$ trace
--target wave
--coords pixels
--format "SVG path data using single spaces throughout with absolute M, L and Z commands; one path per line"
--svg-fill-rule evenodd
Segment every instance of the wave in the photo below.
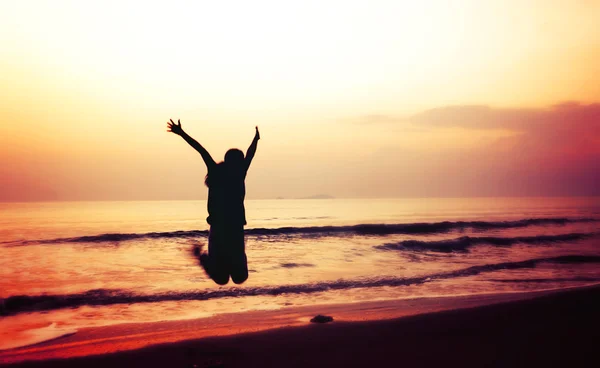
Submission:
M 582 240 L 593 237 L 598 236 L 598 233 L 571 233 L 567 234 L 529 236 L 509 237 L 474 237 L 466 236 L 458 238 L 432 241 L 410 240 L 401 241 L 396 243 L 390 243 L 374 246 L 374 248 L 384 250 L 400 250 L 427 251 L 448 253 L 455 252 L 468 252 L 471 247 L 478 245 L 490 245 L 500 247 L 507 247 L 516 244 L 529 244 L 533 245 L 569 242 Z
M 598 222 L 596 218 L 533 218 L 511 221 L 459 221 L 453 222 L 449 221 L 429 223 L 381 224 L 362 224 L 346 226 L 283 227 L 279 228 L 254 228 L 245 230 L 246 235 L 257 237 L 303 237 L 307 238 L 333 236 L 372 235 L 390 235 L 397 234 L 424 235 L 444 233 L 469 229 L 481 231 L 500 229 L 507 229 L 522 228 L 532 226 L 559 225 L 565 225 L 573 223 L 592 222 Z M 121 242 L 140 239 L 191 238 L 208 237 L 208 230 L 193 230 L 189 231 L 156 232 L 140 233 L 111 233 L 96 235 L 65 238 L 20 241 L 5 243 L 10 246 L 19 246 L 37 244 Z
M 45 342 L 73 335 L 78 332 L 76 329 L 67 327 L 58 327 L 56 323 L 52 323 L 45 327 L 35 328 L 26 330 L 21 336 L 17 336 L 11 335 L 11 338 L 0 341 L 0 351 L 5 350 L 14 349 L 20 347 L 28 346 Z
M 504 283 L 546 283 L 569 282 L 594 282 L 592 283 L 600 282 L 600 278 L 594 277 L 572 277 L 568 278 L 546 278 L 524 279 L 488 279 L 487 281 L 497 282 Z
M 285 268 L 291 268 L 308 267 L 313 267 L 316 265 L 309 263 L 282 263 L 281 262 L 280 267 Z
M 0 315 L 5 316 L 27 312 L 52 310 L 85 306 L 102 306 L 120 304 L 147 303 L 170 301 L 198 301 L 210 299 L 230 297 L 267 296 L 275 296 L 283 294 L 305 294 L 344 289 L 404 286 L 420 284 L 438 280 L 470 276 L 493 271 L 534 268 L 541 263 L 570 264 L 600 263 L 600 256 L 571 255 L 557 257 L 532 259 L 523 261 L 481 265 L 457 270 L 416 277 L 390 277 L 333 281 L 317 283 L 266 287 L 247 287 L 243 288 L 235 287 L 225 289 L 192 291 L 188 292 L 173 292 L 150 294 L 138 294 L 122 290 L 114 290 L 98 289 L 76 294 L 58 295 L 39 295 L 33 296 L 25 295 L 13 296 L 0 300 Z

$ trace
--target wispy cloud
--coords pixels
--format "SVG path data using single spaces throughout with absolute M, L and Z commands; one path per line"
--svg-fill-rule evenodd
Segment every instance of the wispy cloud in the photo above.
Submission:
M 567 102 L 543 108 L 497 108 L 479 105 L 448 106 L 427 110 L 404 119 L 383 115 L 371 115 L 371 123 L 396 123 L 404 129 L 409 126 L 430 131 L 432 135 L 444 134 L 452 129 L 464 129 L 464 136 L 476 136 L 483 131 L 511 131 L 516 134 L 500 134 L 478 146 L 449 149 L 443 151 L 435 150 L 425 141 L 420 149 L 408 151 L 392 146 L 376 157 L 372 157 L 372 162 L 386 163 L 386 173 L 379 174 L 392 178 L 390 186 L 380 188 L 400 196 L 405 193 L 412 195 L 505 195 L 600 195 L 600 104 L 583 104 L 576 102 Z
M 472 129 L 507 129 L 524 132 L 531 131 L 564 130 L 592 131 L 596 128 L 595 133 L 600 134 L 600 104 L 592 104 L 586 105 L 575 102 L 567 102 L 544 108 L 537 109 L 517 108 L 493 108 L 488 106 L 476 105 L 449 106 L 431 109 L 412 116 L 408 120 L 414 123 L 442 127 L 460 127 Z

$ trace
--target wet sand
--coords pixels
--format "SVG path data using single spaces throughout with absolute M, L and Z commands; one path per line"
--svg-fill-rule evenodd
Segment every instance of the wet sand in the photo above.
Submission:
M 402 310 L 402 302 L 395 301 L 339 306 L 314 306 L 295 309 L 286 316 L 284 312 L 269 311 L 223 316 L 227 323 L 209 325 L 206 333 L 228 336 L 204 337 L 194 328 L 205 322 L 216 323 L 202 320 L 143 324 L 139 326 L 112 326 L 102 329 L 91 329 L 66 338 L 27 349 L 0 354 L 0 362 L 9 362 L 21 354 L 37 360 L 46 351 L 45 359 L 14 364 L 21 367 L 166 367 L 377 367 L 381 366 L 416 367 L 440 366 L 449 367 L 513 367 L 518 366 L 539 367 L 585 367 L 598 365 L 597 343 L 600 339 L 600 285 L 578 289 L 522 295 L 501 295 L 484 298 L 461 297 L 442 300 L 414 301 L 416 308 L 405 308 L 405 317 L 385 320 L 377 319 L 397 307 Z M 306 320 L 323 310 L 337 319 L 332 324 L 310 324 Z M 78 346 L 87 346 L 82 352 L 87 355 L 66 359 L 46 359 L 52 357 L 63 357 L 58 352 L 68 352 L 69 347 L 76 350 Z M 351 321 L 356 312 L 362 310 L 367 321 Z M 160 334 L 181 341 L 161 343 Z M 129 338 L 113 339 L 127 330 Z M 136 349 L 139 343 L 154 345 Z M 115 347 L 132 350 L 113 352 Z M 289 327 L 273 328 L 278 323 Z M 225 326 L 219 331 L 214 331 L 215 326 Z M 89 334 L 98 334 L 96 339 L 90 339 Z

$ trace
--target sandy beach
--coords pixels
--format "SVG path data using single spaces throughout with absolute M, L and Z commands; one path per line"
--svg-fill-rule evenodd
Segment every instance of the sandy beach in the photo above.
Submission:
M 594 366 L 596 344 L 600 335 L 600 318 L 597 312 L 600 306 L 600 285 L 576 289 L 533 293 L 421 299 L 296 308 L 285 311 L 268 311 L 241 313 L 200 320 L 113 326 L 82 331 L 74 335 L 31 347 L 2 352 L 0 361 L 21 367 L 124 367 L 133 366 L 156 367 L 266 367 L 341 366 L 345 367 L 394 366 L 412 367 L 433 366 L 511 367 L 518 366 Z M 309 318 L 320 311 L 331 315 L 337 320 L 328 324 L 310 324 Z M 405 317 L 390 319 L 380 319 L 393 314 L 394 310 Z M 65 355 L 74 357 L 66 359 L 54 359 Z

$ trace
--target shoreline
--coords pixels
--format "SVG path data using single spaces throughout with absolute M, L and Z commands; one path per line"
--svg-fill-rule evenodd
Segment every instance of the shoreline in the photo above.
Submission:
M 436 330 L 435 324 L 452 324 L 449 315 L 455 315 L 460 320 L 465 319 L 462 330 L 474 332 L 482 321 L 476 322 L 495 308 L 499 311 L 525 309 L 521 312 L 537 319 L 536 313 L 526 309 L 534 303 L 542 307 L 541 314 L 555 312 L 558 307 L 548 300 L 555 300 L 563 307 L 573 308 L 573 299 L 582 299 L 586 302 L 568 316 L 558 316 L 558 322 L 573 318 L 589 318 L 588 326 L 600 327 L 599 318 L 580 311 L 590 311 L 599 304 L 594 299 L 600 300 L 600 284 L 575 288 L 519 293 L 483 294 L 476 295 L 405 299 L 344 304 L 316 305 L 261 311 L 225 314 L 199 319 L 116 325 L 83 329 L 73 335 L 25 347 L 0 351 L 0 363 L 18 366 L 57 366 L 70 365 L 103 366 L 107 364 L 119 366 L 137 365 L 140 359 L 148 366 L 161 366 L 172 360 L 191 359 L 206 361 L 206 357 L 225 348 L 244 351 L 251 356 L 238 361 L 264 366 L 260 355 L 254 356 L 254 351 L 267 351 L 271 344 L 291 346 L 280 346 L 284 350 L 302 351 L 309 355 L 320 349 L 313 341 L 319 341 L 336 351 L 337 360 L 343 358 L 335 341 L 343 345 L 349 344 L 348 352 L 364 350 L 367 355 L 374 353 L 362 345 L 364 332 L 378 341 L 377 358 L 395 354 L 397 340 L 410 345 L 412 340 L 400 330 L 394 332 L 391 326 L 419 323 L 427 330 Z M 333 315 L 335 322 L 324 325 L 311 324 L 308 320 L 318 314 Z M 304 365 L 336 364 L 328 354 L 318 353 L 314 360 Z M 226 354 L 219 358 L 228 366 L 236 366 L 237 358 Z M 278 352 L 271 358 L 283 365 L 290 353 Z M 494 338 L 484 331 L 478 331 L 483 338 Z M 171 358 L 156 357 L 159 350 Z M 516 336 L 520 335 L 519 326 L 514 326 Z M 516 316 L 516 320 L 527 322 L 523 317 Z M 261 343 L 254 341 L 255 337 L 265 340 Z M 322 333 L 330 337 L 331 341 L 323 338 Z M 455 326 L 456 333 L 461 331 L 460 326 Z M 355 364 L 353 359 L 344 364 Z M 291 339 L 287 345 L 282 343 L 287 339 Z M 413 326 L 414 332 L 419 330 L 418 326 Z M 468 322 L 471 314 L 474 321 Z M 356 341 L 348 340 L 353 335 Z

